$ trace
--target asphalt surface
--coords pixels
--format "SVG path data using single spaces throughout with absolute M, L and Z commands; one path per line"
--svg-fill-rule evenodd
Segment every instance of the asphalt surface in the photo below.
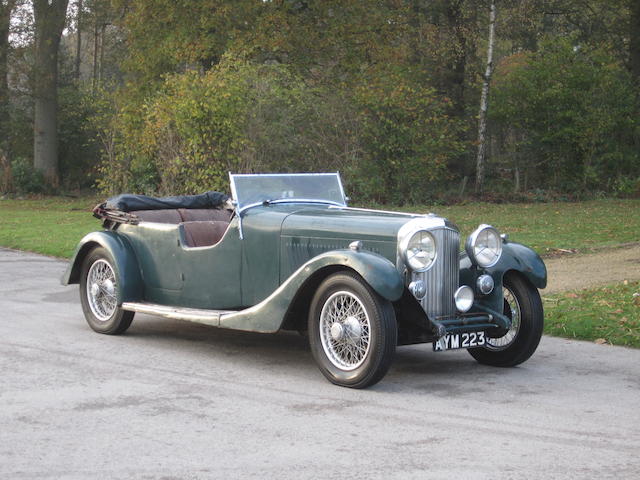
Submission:
M 58 280 L 67 264 L 50 258 L 0 249 L 0 478 L 110 479 L 271 478 L 373 479 L 596 478 L 640 478 L 640 351 L 545 337 L 533 358 L 518 368 L 500 369 L 478 365 L 465 351 L 433 353 L 430 345 L 400 347 L 391 372 L 375 387 L 359 391 L 331 386 L 314 365 L 304 338 L 294 334 L 265 335 L 241 333 L 139 315 L 126 335 L 117 337 L 94 334 L 84 322 L 76 287 L 61 287 Z

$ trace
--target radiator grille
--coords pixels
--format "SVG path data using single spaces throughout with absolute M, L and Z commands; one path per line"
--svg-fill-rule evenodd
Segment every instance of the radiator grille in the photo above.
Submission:
M 450 317 L 456 314 L 454 294 L 459 285 L 459 255 L 460 237 L 459 232 L 450 228 L 441 228 L 430 231 L 436 240 L 437 250 L 437 258 L 433 267 L 426 272 L 420 274 L 427 288 L 425 297 L 421 301 L 423 308 L 432 320 L 442 317 Z

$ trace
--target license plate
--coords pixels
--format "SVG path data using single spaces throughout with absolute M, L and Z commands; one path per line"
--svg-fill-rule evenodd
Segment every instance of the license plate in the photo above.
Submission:
M 486 342 L 485 334 L 482 330 L 478 332 L 472 332 L 456 334 L 449 334 L 444 336 L 437 341 L 433 342 L 433 351 L 440 351 L 476 347 L 484 346 Z

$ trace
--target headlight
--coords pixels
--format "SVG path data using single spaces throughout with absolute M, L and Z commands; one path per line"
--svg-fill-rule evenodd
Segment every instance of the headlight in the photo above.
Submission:
M 407 238 L 406 244 L 402 246 L 405 263 L 412 271 L 419 272 L 423 272 L 430 268 L 434 261 L 436 256 L 436 246 L 434 237 L 428 232 L 423 230 L 419 230 Z
M 473 263 L 485 268 L 490 267 L 496 264 L 500 258 L 502 251 L 502 242 L 498 231 L 492 226 L 482 224 L 468 238 L 465 247 L 466 251 Z

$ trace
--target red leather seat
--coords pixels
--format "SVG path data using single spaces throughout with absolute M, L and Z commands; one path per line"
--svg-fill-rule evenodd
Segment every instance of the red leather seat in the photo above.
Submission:
M 143 210 L 133 211 L 129 213 L 136 215 L 141 221 L 147 222 L 166 223 L 173 224 L 177 224 L 183 221 L 181 216 L 178 210 L 172 209 L 164 209 L 160 210 Z
M 213 246 L 221 240 L 229 225 L 229 221 L 190 221 L 180 224 L 183 228 L 184 234 L 185 246 L 191 247 Z
M 184 222 L 199 221 L 220 221 L 229 222 L 233 211 L 225 209 L 162 209 L 160 210 L 141 210 L 129 212 L 138 217 L 141 221 L 148 222 L 176 224 Z
M 200 221 L 225 221 L 229 223 L 232 211 L 225 209 L 178 209 L 183 222 Z

